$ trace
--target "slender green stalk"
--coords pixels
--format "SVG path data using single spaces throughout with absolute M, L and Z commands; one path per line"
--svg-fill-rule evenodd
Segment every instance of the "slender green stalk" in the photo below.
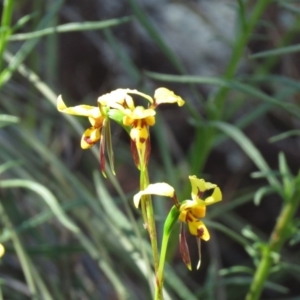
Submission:
M 37 38 L 56 33 L 64 33 L 69 32 L 78 31 L 97 30 L 106 28 L 112 26 L 117 26 L 132 20 L 131 16 L 125 16 L 125 17 L 103 21 L 85 22 L 74 22 L 66 24 L 45 28 L 28 33 L 16 34 L 10 37 L 9 40 L 14 41 L 18 41 L 30 39 Z
M 1 20 L 1 25 L 0 44 L 0 71 L 1 73 L 2 69 L 3 56 L 7 43 L 9 37 L 11 33 L 11 30 L 10 25 L 13 12 L 14 2 L 14 0 L 4 0 L 3 6 L 3 11 Z
M 159 259 L 157 241 L 156 227 L 155 223 L 154 214 L 151 196 L 149 195 L 144 195 L 142 199 L 142 206 L 144 201 L 146 216 L 146 226 L 149 233 L 152 248 L 153 260 L 155 272 L 157 272 L 158 269 Z M 140 179 L 140 190 L 144 190 L 149 184 L 149 182 L 148 171 L 146 167 L 142 169 L 141 168 Z
M 155 300 L 159 300 L 163 299 L 162 288 L 163 288 L 164 274 L 164 268 L 165 262 L 168 243 L 171 231 L 178 218 L 179 211 L 177 207 L 173 206 L 165 222 L 164 227 L 162 241 L 160 255 L 159 265 L 158 270 L 156 276 L 156 285 L 155 296 Z
M 153 209 L 152 200 L 150 195 L 144 195 L 141 200 L 142 204 L 142 210 L 146 228 L 147 228 L 149 235 L 151 244 L 155 274 L 157 274 L 159 265 L 159 257 L 157 241 L 157 235 Z M 140 172 L 140 190 L 144 190 L 149 184 L 149 179 L 147 166 L 143 165 Z M 159 295 L 157 299 L 163 299 L 162 294 L 162 288 L 163 286 L 156 281 L 155 292 Z
M 273 253 L 279 253 L 284 243 L 289 236 L 291 222 L 299 206 L 300 202 L 300 189 L 297 189 L 297 191 L 291 199 L 290 201 L 286 201 L 279 216 L 271 236 L 268 245 L 264 249 L 261 260 L 258 266 L 248 293 L 245 300 L 259 300 L 262 292 L 264 284 L 270 272 L 270 270 L 273 264 Z
M 162 293 L 163 287 L 163 283 L 164 279 L 163 277 L 165 260 L 166 258 L 167 247 L 170 235 L 169 233 L 168 235 L 164 235 L 163 238 L 161 248 L 159 265 L 158 270 L 156 276 L 156 285 L 155 296 L 155 300 L 159 300 L 163 299 L 163 295 Z

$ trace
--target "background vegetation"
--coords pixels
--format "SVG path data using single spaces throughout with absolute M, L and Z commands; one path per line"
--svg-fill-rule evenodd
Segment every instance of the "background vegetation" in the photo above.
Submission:
M 79 141 L 87 120 L 60 114 L 56 109 L 56 98 L 61 93 L 69 106 L 83 103 L 95 106 L 97 97 L 117 88 L 135 88 L 150 94 L 159 86 L 168 87 L 186 100 L 185 108 L 165 107 L 158 112 L 157 125 L 152 132 L 152 157 L 150 163 L 150 182 L 165 181 L 174 186 L 181 200 L 190 198 L 188 175 L 196 175 L 218 184 L 223 192 L 223 202 L 210 208 L 206 222 L 213 238 L 207 243 L 202 243 L 202 263 L 200 271 L 188 272 L 178 253 L 178 235 L 175 231 L 171 242 L 165 276 L 165 299 L 244 299 L 253 281 L 257 287 L 265 283 L 261 299 L 298 299 L 300 292 L 299 229 L 298 208 L 300 183 L 299 176 L 299 94 L 300 6 L 296 0 L 159 1 L 25 1 L 2 0 L 0 43 L 0 174 L 0 221 L 1 229 L 0 241 L 7 250 L 0 263 L 0 299 L 151 299 L 150 247 L 139 213 L 133 206 L 132 197 L 138 188 L 139 176 L 131 158 L 128 135 L 118 128 L 112 128 L 117 176 L 102 177 L 99 167 L 99 153 L 96 145 L 92 150 L 81 151 Z M 159 235 L 171 203 L 158 198 L 154 200 Z M 193 262 L 197 261 L 196 241 L 192 237 L 189 242 Z M 256 295 L 249 299 L 259 299 L 259 290 Z

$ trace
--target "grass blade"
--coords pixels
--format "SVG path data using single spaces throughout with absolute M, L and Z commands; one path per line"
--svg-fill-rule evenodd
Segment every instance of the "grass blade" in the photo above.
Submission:
M 31 39 L 35 38 L 39 38 L 44 36 L 56 33 L 63 33 L 83 31 L 92 30 L 96 30 L 105 29 L 109 27 L 116 26 L 126 23 L 132 20 L 132 16 L 127 16 L 120 18 L 107 20 L 103 21 L 83 22 L 74 22 L 53 27 L 51 27 L 39 30 L 33 32 L 18 34 L 11 35 L 9 39 L 11 41 L 18 41 Z

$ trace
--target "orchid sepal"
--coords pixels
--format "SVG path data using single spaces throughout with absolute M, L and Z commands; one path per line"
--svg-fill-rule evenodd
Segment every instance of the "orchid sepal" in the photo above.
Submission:
M 166 196 L 172 198 L 174 197 L 175 191 L 173 187 L 166 183 L 157 183 L 153 184 L 149 184 L 147 188 L 142 191 L 139 192 L 135 195 L 133 200 L 134 202 L 135 207 L 138 208 L 140 201 L 141 197 L 144 195 L 149 195 L 149 194 L 153 195 Z

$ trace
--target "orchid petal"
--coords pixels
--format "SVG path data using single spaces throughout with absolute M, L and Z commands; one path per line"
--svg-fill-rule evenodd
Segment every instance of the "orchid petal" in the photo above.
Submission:
M 140 92 L 136 90 L 126 89 L 125 88 L 126 93 L 139 95 L 146 99 L 151 103 L 153 103 L 153 101 L 152 97 L 151 97 L 148 95 Z
M 72 107 L 67 107 L 64 102 L 61 95 L 57 98 L 57 107 L 58 111 L 68 114 L 75 115 L 90 117 L 95 119 L 100 117 L 101 115 L 99 108 L 97 107 L 86 105 L 80 105 Z
M 220 189 L 218 188 L 220 187 L 216 187 L 213 192 L 211 196 L 206 198 L 205 201 L 204 200 L 206 206 L 209 205 L 213 204 L 222 200 L 222 194 Z
M 184 228 L 183 224 L 181 224 L 180 232 L 179 237 L 179 250 L 183 261 L 189 270 L 191 270 L 192 269 L 188 245 L 186 239 Z
M 118 89 L 116 90 L 111 92 L 103 95 L 98 98 L 97 100 L 100 104 L 104 106 L 108 106 L 112 108 L 121 109 L 122 109 L 125 102 L 125 99 L 127 95 L 125 90 L 123 89 Z
M 91 127 L 87 129 L 86 129 L 82 137 L 81 142 L 81 147 L 82 149 L 86 149 L 91 148 L 98 140 L 99 142 L 100 136 L 100 132 L 99 128 Z
M 186 218 L 188 211 L 187 210 L 184 210 L 180 211 L 180 213 L 178 217 L 178 220 L 181 222 L 186 222 Z
M 140 200 L 143 195 L 147 195 L 151 194 L 152 195 L 156 195 L 165 196 L 173 198 L 175 192 L 173 187 L 166 183 L 157 183 L 153 184 L 149 184 L 147 188 L 142 191 L 139 192 L 135 195 L 133 199 L 135 207 L 138 208 Z
M 137 128 L 132 128 L 130 132 L 130 136 L 132 140 L 136 143 L 136 146 L 138 150 L 141 150 L 143 146 L 149 137 L 149 132 L 148 127 L 144 126 L 145 127 Z
M 203 192 L 205 191 L 213 188 L 216 187 L 216 184 L 213 184 L 209 182 L 207 182 L 203 179 L 199 179 L 194 175 L 189 177 L 191 183 L 192 189 L 192 193 L 198 194 L 198 191 Z
M 191 200 L 186 200 L 183 202 L 182 203 L 180 207 L 180 211 L 186 210 L 191 208 L 197 205 L 197 203 L 195 201 Z
M 155 104 L 158 105 L 165 103 L 176 103 L 179 105 L 177 106 L 182 106 L 186 103 L 185 102 L 181 97 L 174 94 L 175 93 L 171 91 L 166 88 L 162 87 L 157 89 L 156 90 L 154 94 Z
M 141 106 L 136 106 L 134 110 L 126 109 L 123 111 L 126 116 L 134 120 L 140 119 L 144 119 L 146 118 L 155 116 L 156 112 L 152 109 L 145 109 L 145 108 Z
M 4 255 L 5 251 L 5 249 L 3 245 L 1 243 L 0 246 L 0 258 Z
M 210 235 L 204 223 L 201 221 L 195 218 L 192 218 L 190 214 L 189 216 L 193 219 L 192 221 L 188 221 L 188 227 L 191 234 L 196 236 L 206 241 L 207 241 L 210 239 Z

